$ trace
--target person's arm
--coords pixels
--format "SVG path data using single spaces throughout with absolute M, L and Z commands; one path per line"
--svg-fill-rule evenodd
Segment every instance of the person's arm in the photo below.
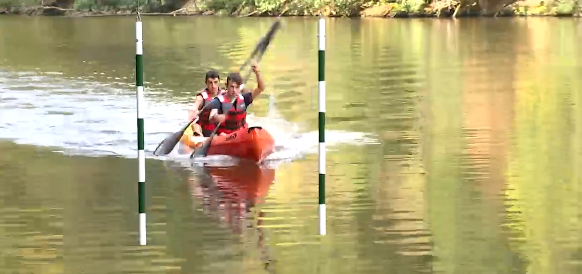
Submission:
M 252 93 L 252 97 L 253 99 L 260 95 L 264 90 L 265 89 L 265 85 L 259 72 L 258 66 L 259 65 L 255 62 L 252 67 L 252 68 L 257 80 L 257 87 L 250 93 Z
M 193 108 L 190 108 L 188 112 L 189 116 L 189 119 L 192 120 L 198 117 L 198 112 L 200 109 L 202 105 L 203 101 L 203 99 L 201 95 L 197 95 L 194 103 L 192 107 Z
M 223 114 L 218 114 L 219 109 L 221 106 L 221 104 L 218 98 L 213 99 L 208 107 L 210 109 L 209 120 L 214 123 L 221 122 L 223 122 L 225 119 L 225 115 Z
M 244 92 L 246 93 L 242 93 L 242 97 L 243 95 L 245 105 L 248 106 L 251 104 L 252 104 L 253 100 L 253 93 L 251 92 Z
M 220 122 L 224 122 L 225 118 L 225 114 L 218 114 L 218 110 L 216 109 L 212 109 L 209 116 L 210 116 L 210 120 L 214 123 Z

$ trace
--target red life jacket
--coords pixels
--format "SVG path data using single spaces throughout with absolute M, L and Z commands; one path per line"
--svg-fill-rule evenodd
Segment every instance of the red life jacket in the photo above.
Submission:
M 216 127 L 216 124 L 210 122 L 209 117 L 210 113 L 210 109 L 204 109 L 200 115 L 199 114 L 199 118 L 197 122 L 200 126 L 202 130 L 203 136 L 208 137 Z M 196 95 L 202 96 L 203 100 L 202 102 L 203 102 L 200 108 L 203 108 L 206 104 L 211 102 L 214 98 L 209 95 L 207 89 L 205 89 L 201 91 Z M 220 90 L 219 88 L 218 95 L 224 94 L 226 90 Z
M 225 120 L 220 126 L 217 131 L 219 135 L 222 133 L 229 134 L 236 131 L 242 127 L 247 127 L 246 118 L 246 106 L 243 95 L 239 94 L 236 99 L 234 104 L 232 104 L 225 94 L 217 96 L 222 106 L 219 109 L 220 114 L 225 114 Z M 231 109 L 224 109 L 228 107 L 229 105 Z

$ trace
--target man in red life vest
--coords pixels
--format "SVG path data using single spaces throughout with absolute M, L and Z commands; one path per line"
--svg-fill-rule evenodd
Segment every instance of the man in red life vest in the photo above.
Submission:
M 258 85 L 253 91 L 241 91 L 240 86 L 242 85 L 243 79 L 239 73 L 230 73 L 227 78 L 227 89 L 225 93 L 217 96 L 211 106 L 210 119 L 212 123 L 222 122 L 217 131 L 219 135 L 229 134 L 243 127 L 247 127 L 246 118 L 246 110 L 249 105 L 252 104 L 253 100 L 264 91 L 265 85 L 259 72 L 258 65 L 254 60 L 251 67 L 256 77 Z
M 225 91 L 219 88 L 220 77 L 218 72 L 214 70 L 211 70 L 206 73 L 205 80 L 206 88 L 198 92 L 193 106 L 191 110 L 189 110 L 189 120 L 196 118 L 197 112 L 201 110 L 204 106 L 212 101 L 216 96 L 224 93 Z M 209 119 L 210 107 L 207 107 L 200 115 L 198 121 L 191 125 L 193 130 L 193 136 L 201 136 L 208 137 L 212 132 L 215 128 L 215 123 L 211 123 Z

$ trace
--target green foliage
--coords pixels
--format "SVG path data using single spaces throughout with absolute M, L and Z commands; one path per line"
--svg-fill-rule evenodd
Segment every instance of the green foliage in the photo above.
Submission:
M 575 1 L 571 0 L 567 0 L 565 1 L 558 1 L 557 5 L 556 6 L 556 14 L 562 16 L 568 15 L 572 15 L 574 14 L 574 10 L 576 3 Z
M 3 8 L 19 7 L 23 6 L 27 7 L 28 6 L 33 6 L 38 5 L 40 1 L 36 0 L 0 0 L 0 7 Z
M 333 7 L 337 14 L 343 16 L 351 16 L 355 15 L 361 11 L 362 9 L 362 5 L 364 1 L 354 0 L 334 0 L 336 1 L 332 1 Z
M 523 16 L 573 16 L 576 12 L 576 0 L 560 0 L 556 1 L 545 2 L 541 1 L 538 5 L 532 6 L 517 5 L 513 7 L 513 11 L 516 15 Z
M 331 16 L 359 17 L 362 11 L 368 8 L 372 9 L 379 7 L 378 12 L 371 11 L 365 16 L 378 16 L 403 17 L 435 15 L 444 12 L 452 13 L 459 1 L 453 0 L 190 0 L 197 2 L 198 12 L 209 12 L 219 15 L 264 15 L 271 16 L 275 15 L 308 16 L 318 15 Z M 519 2 L 512 5 L 509 9 L 511 13 L 519 16 L 540 15 L 572 16 L 576 11 L 576 0 L 554 0 L 548 2 L 542 1 L 537 5 L 525 6 Z M 73 9 L 84 11 L 117 11 L 122 10 L 135 11 L 137 0 L 73 0 Z M 140 7 L 142 12 L 170 12 L 182 8 L 185 3 L 184 0 L 140 0 Z M 0 0 L 0 7 L 16 13 L 26 11 L 28 7 L 32 7 L 40 5 L 41 0 Z M 55 0 L 44 0 L 44 5 L 49 5 Z M 479 14 L 478 7 L 471 11 L 475 14 Z
M 420 13 L 426 5 L 426 4 L 427 3 L 422 0 L 401 0 L 400 3 L 406 7 L 408 13 Z
M 224 10 L 230 14 L 234 13 L 238 8 L 245 4 L 253 0 L 213 0 L 211 1 L 201 1 L 200 5 L 202 9 L 210 10 L 215 11 L 219 11 Z
M 97 8 L 97 5 L 94 0 L 76 0 L 74 4 L 74 9 L 79 10 L 92 10 Z
M 283 5 L 283 1 L 277 0 L 253 0 L 254 4 L 258 11 L 268 14 L 274 14 L 281 10 Z

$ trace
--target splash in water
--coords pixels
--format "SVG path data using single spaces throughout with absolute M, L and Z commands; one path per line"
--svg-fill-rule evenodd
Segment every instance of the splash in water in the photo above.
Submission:
M 129 158 L 137 158 L 136 98 L 130 84 L 121 82 L 99 83 L 101 82 L 65 78 L 53 73 L 18 72 L 0 71 L 0 116 L 3 122 L 0 126 L 0 138 L 12 140 L 17 143 L 51 147 L 56 147 L 61 153 L 92 156 L 107 155 L 116 155 Z M 145 121 L 145 148 L 149 158 L 181 160 L 189 159 L 189 155 L 181 155 L 175 150 L 165 157 L 156 157 L 151 154 L 160 141 L 185 125 L 184 115 L 189 105 L 185 102 L 171 102 L 161 95 L 168 91 L 158 88 L 148 88 L 146 96 Z M 282 118 L 277 111 L 274 96 L 270 96 L 268 117 L 259 117 L 248 115 L 249 126 L 260 126 L 269 131 L 275 140 L 276 150 L 266 161 L 284 161 L 296 159 L 308 153 L 317 153 L 317 132 L 301 132 L 301 124 L 288 122 Z M 326 130 L 327 147 L 343 143 L 360 144 L 375 142 L 371 135 L 361 133 Z M 195 161 L 226 161 L 227 156 L 213 156 Z

